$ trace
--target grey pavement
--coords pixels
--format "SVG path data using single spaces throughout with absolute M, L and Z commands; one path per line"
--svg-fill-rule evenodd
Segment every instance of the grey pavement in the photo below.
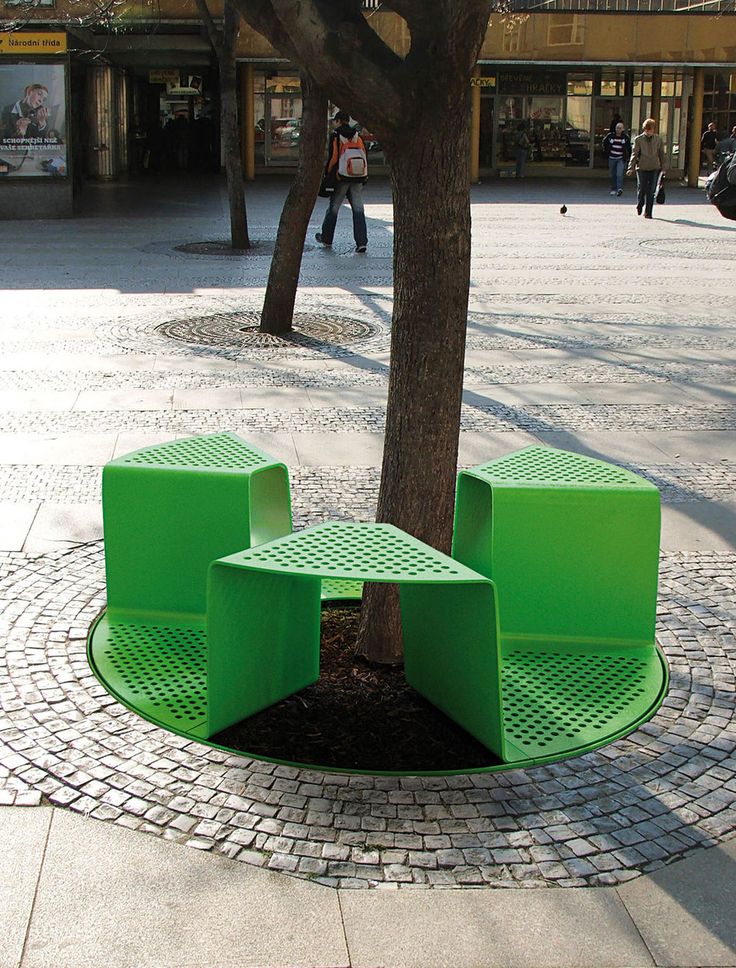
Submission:
M 254 329 L 269 267 L 267 244 L 240 258 L 181 254 L 174 245 L 225 237 L 228 214 L 219 182 L 179 180 L 162 190 L 156 179 L 134 186 L 89 186 L 80 217 L 65 222 L 2 223 L 0 242 L 0 532 L 0 922 L 0 966 L 318 966 L 736 965 L 736 637 L 736 346 L 732 308 L 736 231 L 695 191 L 673 187 L 652 221 L 637 218 L 629 185 L 623 199 L 609 199 L 605 182 L 492 182 L 473 189 L 473 260 L 459 464 L 465 467 L 539 441 L 618 462 L 658 484 L 664 504 L 657 636 L 672 669 L 669 695 L 653 721 L 604 750 L 535 770 L 446 777 L 354 777 L 264 763 L 171 736 L 122 708 L 97 683 L 86 664 L 85 632 L 105 601 L 99 484 L 103 464 L 115 455 L 172 437 L 231 429 L 290 465 L 296 528 L 330 518 L 369 520 L 376 506 L 390 340 L 392 212 L 386 182 L 368 185 L 369 252 L 354 254 L 345 212 L 331 253 L 307 241 L 296 322 L 311 340 L 263 340 Z M 255 241 L 273 240 L 285 183 L 264 179 L 248 189 L 249 223 Z

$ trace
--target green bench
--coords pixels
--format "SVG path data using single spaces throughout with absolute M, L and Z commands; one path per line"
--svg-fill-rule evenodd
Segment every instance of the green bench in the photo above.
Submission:
M 620 737 L 653 714 L 666 688 L 666 663 L 654 643 L 660 496 L 652 485 L 618 466 L 552 449 L 534 446 L 459 474 L 452 559 L 388 525 L 332 523 L 292 533 L 287 469 L 233 434 L 218 434 L 149 447 L 113 461 L 102 472 L 109 607 L 90 632 L 90 657 L 97 675 L 119 699 L 154 722 L 188 736 L 205 739 L 315 681 L 319 675 L 320 602 L 327 598 L 358 598 L 364 581 L 397 583 L 400 590 L 407 681 L 509 765 L 526 766 L 584 752 Z

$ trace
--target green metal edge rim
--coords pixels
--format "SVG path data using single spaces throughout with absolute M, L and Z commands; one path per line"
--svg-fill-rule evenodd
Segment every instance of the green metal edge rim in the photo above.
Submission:
M 91 670 L 104 689 L 122 705 L 143 719 L 166 731 L 202 745 L 248 759 L 330 774 L 385 776 L 448 776 L 506 772 L 511 770 L 524 769 L 559 762 L 580 756 L 606 746 L 628 735 L 653 717 L 664 701 L 669 685 L 669 669 L 667 661 L 659 645 L 655 644 L 656 653 L 659 660 L 662 677 L 661 685 L 656 697 L 644 713 L 622 729 L 602 737 L 599 742 L 574 748 L 564 754 L 527 758 L 486 767 L 471 767 L 454 770 L 422 771 L 387 771 L 354 769 L 266 757 L 221 745 L 172 727 L 142 713 L 104 679 L 97 666 L 94 656 L 94 634 L 107 609 L 103 609 L 91 625 L 87 639 L 87 658 Z

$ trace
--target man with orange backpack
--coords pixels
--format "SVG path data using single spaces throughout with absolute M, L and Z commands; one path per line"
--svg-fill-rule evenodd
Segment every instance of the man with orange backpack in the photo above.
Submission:
M 346 111 L 338 111 L 333 120 L 336 125 L 330 138 L 325 176 L 325 184 L 335 184 L 320 232 L 315 237 L 320 244 L 328 247 L 332 245 L 339 210 L 345 200 L 349 202 L 353 215 L 353 232 L 357 253 L 365 253 L 367 249 L 367 230 L 364 211 L 363 194 L 363 185 L 367 180 L 367 153 L 359 132 L 349 125 L 350 117 Z

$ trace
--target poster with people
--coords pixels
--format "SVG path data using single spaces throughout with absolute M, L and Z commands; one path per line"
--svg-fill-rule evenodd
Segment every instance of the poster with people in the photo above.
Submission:
M 68 174 L 68 159 L 66 126 L 65 65 L 61 64 L 0 64 L 0 176 L 63 177 Z

